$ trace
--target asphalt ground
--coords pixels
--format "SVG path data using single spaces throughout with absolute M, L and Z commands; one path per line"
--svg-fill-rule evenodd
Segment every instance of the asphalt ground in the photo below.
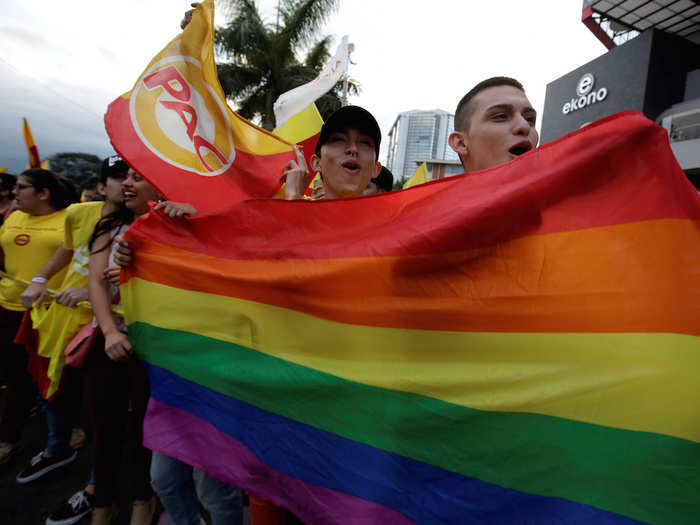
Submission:
M 79 419 L 87 435 L 86 443 L 78 452 L 76 460 L 65 466 L 55 470 L 32 482 L 21 484 L 16 482 L 16 475 L 27 466 L 34 455 L 45 448 L 47 432 L 46 415 L 40 410 L 28 419 L 23 432 L 23 449 L 19 452 L 7 463 L 0 466 L 0 525 L 43 525 L 50 514 L 77 491 L 84 487 L 90 476 L 91 464 L 91 445 L 90 426 L 84 401 Z M 114 525 L 128 524 L 131 506 L 131 488 L 121 481 L 118 487 L 117 503 L 121 509 Z M 124 450 L 125 459 L 134 445 L 129 432 Z M 126 474 L 120 474 L 119 480 L 130 479 Z M 90 523 L 89 517 L 80 523 Z M 122 461 L 122 473 L 126 463 Z
M 0 466 L 0 525 L 44 525 L 48 516 L 76 492 L 84 487 L 90 477 L 91 465 L 91 429 L 84 389 L 82 387 L 82 405 L 76 414 L 86 434 L 85 444 L 78 451 L 77 458 L 72 463 L 48 473 L 35 481 L 24 484 L 17 483 L 15 476 L 29 464 L 32 457 L 45 448 L 47 435 L 46 415 L 40 408 L 28 418 L 23 433 L 23 448 L 8 462 Z M 116 502 L 119 507 L 119 513 L 112 525 L 128 525 L 130 517 L 132 494 L 127 482 L 131 477 L 125 469 L 129 466 L 128 458 L 136 444 L 135 436 L 131 429 L 127 429 L 126 442 L 123 450 L 122 465 L 117 488 L 118 492 Z M 162 512 L 157 525 L 170 525 L 167 514 Z M 244 508 L 244 525 L 251 525 L 248 504 Z M 290 517 L 290 525 L 303 525 L 300 521 Z M 206 512 L 202 509 L 203 525 L 209 522 Z M 90 524 L 90 516 L 79 522 L 83 524 Z M 4 392 L 0 388 L 0 401 Z M 81 376 L 75 378 L 82 381 Z

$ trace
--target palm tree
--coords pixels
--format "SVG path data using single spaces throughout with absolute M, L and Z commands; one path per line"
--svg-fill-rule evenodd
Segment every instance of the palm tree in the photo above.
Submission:
M 266 24 L 260 15 L 254 0 L 228 0 L 234 14 L 233 19 L 216 33 L 217 53 L 225 59 L 217 65 L 219 77 L 226 96 L 236 104 L 238 113 L 250 120 L 258 118 L 264 128 L 270 130 L 274 127 L 273 104 L 279 95 L 316 77 L 331 55 L 329 48 L 333 39 L 329 36 L 317 37 L 320 28 L 333 10 L 337 9 L 338 0 L 279 0 L 277 11 L 277 24 Z M 339 82 L 332 90 L 317 101 L 317 107 L 324 118 L 341 105 L 340 95 L 342 87 Z M 355 95 L 359 90 L 357 83 L 350 80 L 349 91 Z M 303 61 L 298 59 L 298 53 L 307 50 Z

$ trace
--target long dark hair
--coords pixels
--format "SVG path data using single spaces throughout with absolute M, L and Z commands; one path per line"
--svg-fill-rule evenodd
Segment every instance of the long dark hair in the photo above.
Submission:
M 122 203 L 118 209 L 100 219 L 97 224 L 90 239 L 88 247 L 91 254 L 98 253 L 106 249 L 111 245 L 115 238 L 117 229 L 121 226 L 131 224 L 134 219 L 134 214 Z M 94 251 L 93 250 L 93 245 L 96 239 L 106 233 L 110 233 L 110 239 L 105 245 Z
M 49 170 L 38 168 L 34 168 L 23 171 L 21 175 L 27 178 L 37 193 L 45 188 L 49 189 L 50 198 L 49 202 L 54 209 L 59 210 L 66 208 L 70 204 L 78 201 L 78 194 L 75 187 L 72 182 L 63 176 Z

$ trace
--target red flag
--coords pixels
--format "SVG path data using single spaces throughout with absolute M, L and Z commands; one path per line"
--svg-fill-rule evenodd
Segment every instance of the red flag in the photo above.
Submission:
M 290 144 L 249 122 L 229 109 L 217 77 L 213 55 L 214 13 L 213 1 L 207 0 L 196 9 L 190 24 L 156 56 L 136 82 L 132 90 L 111 103 L 105 117 L 106 128 L 115 149 L 129 164 L 170 200 L 190 202 L 203 214 L 214 213 L 245 199 L 272 197 L 280 186 L 279 179 L 285 164 L 294 157 Z

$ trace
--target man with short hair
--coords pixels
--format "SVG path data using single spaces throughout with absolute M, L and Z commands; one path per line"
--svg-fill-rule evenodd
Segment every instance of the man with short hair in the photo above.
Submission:
M 366 110 L 358 106 L 344 106 L 334 112 L 322 126 L 315 152 L 311 159 L 311 167 L 314 172 L 321 172 L 325 199 L 344 198 L 361 195 L 372 179 L 378 176 L 382 168 L 378 160 L 381 132 L 375 118 Z M 289 162 L 284 168 L 282 178 L 286 181 L 285 198 L 290 201 L 303 198 L 309 173 L 301 151 L 296 150 L 297 159 Z
M 517 80 L 507 77 L 492 77 L 479 83 L 460 100 L 455 112 L 455 130 L 449 137 L 449 145 L 459 156 L 465 171 L 476 171 L 496 166 L 509 161 L 537 146 L 539 137 L 535 128 L 536 120 L 536 113 L 524 92 L 523 86 Z

